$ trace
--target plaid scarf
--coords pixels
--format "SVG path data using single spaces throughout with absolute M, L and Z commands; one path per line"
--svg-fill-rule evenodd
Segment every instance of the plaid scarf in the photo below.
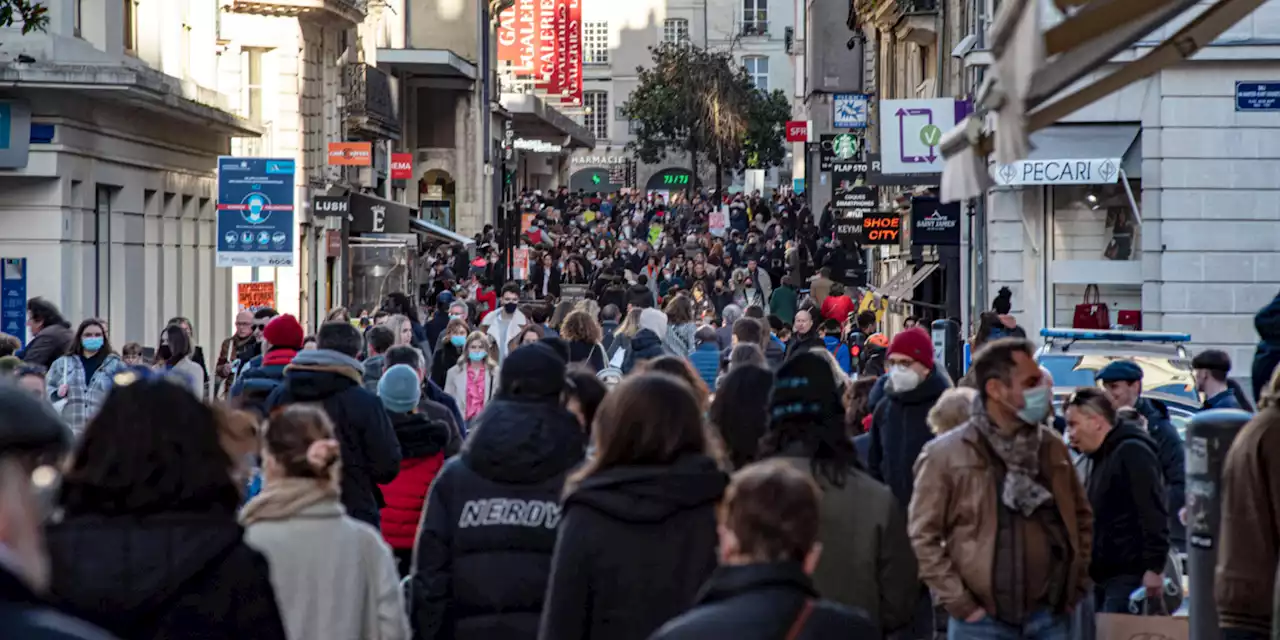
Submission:
M 970 421 L 1006 466 L 1002 491 L 1002 501 L 1007 507 L 1028 517 L 1039 507 L 1052 500 L 1052 493 L 1035 480 L 1039 469 L 1039 450 L 1042 432 L 1039 425 L 1021 428 L 1011 437 L 1001 434 L 989 420 L 982 397 L 977 397 L 975 401 Z

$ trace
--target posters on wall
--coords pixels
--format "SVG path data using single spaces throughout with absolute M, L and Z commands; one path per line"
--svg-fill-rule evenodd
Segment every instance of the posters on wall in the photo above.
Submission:
M 295 162 L 291 159 L 277 159 L 222 156 L 218 160 L 218 179 L 216 264 L 220 267 L 248 266 L 253 267 L 293 267 Z
M 237 284 L 237 305 L 239 311 L 255 311 L 266 308 L 276 309 L 276 284 L 272 280 L 262 282 L 245 282 Z

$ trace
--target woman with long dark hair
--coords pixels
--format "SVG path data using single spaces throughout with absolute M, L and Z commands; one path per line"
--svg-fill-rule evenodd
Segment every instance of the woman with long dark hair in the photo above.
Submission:
M 735 470 L 758 460 L 760 439 L 767 433 L 769 405 L 773 389 L 774 377 L 760 354 L 760 364 L 739 364 L 739 360 L 747 360 L 747 357 L 736 357 L 740 350 L 753 349 L 758 356 L 761 352 L 756 346 L 743 343 L 734 348 L 734 358 L 729 372 L 720 379 L 715 396 L 710 408 L 709 420 L 716 428 L 725 444 L 728 456 Z
M 47 540 L 51 563 L 50 597 L 54 604 L 123 638 L 265 638 L 282 640 L 286 637 L 264 557 L 246 545 L 235 515 L 243 494 L 231 475 L 237 466 L 220 443 L 225 415 L 201 402 L 185 388 L 146 370 L 127 370 L 116 375 L 112 389 L 98 414 L 87 425 L 62 481 L 60 497 L 61 518 L 48 527 Z
M 822 489 L 822 520 L 818 536 L 825 550 L 813 575 L 815 586 L 826 598 L 864 610 L 885 633 L 909 625 L 921 594 L 915 555 L 908 539 L 904 506 L 898 505 L 889 489 L 865 472 L 846 430 L 840 389 L 829 361 L 822 354 L 801 352 L 790 359 L 777 371 L 771 405 L 769 431 L 762 443 L 762 457 L 777 457 L 811 473 Z
M 101 406 L 110 390 L 112 378 L 126 366 L 114 351 L 108 339 L 105 325 L 99 319 L 87 319 L 80 324 L 66 354 L 54 361 L 46 378 L 46 394 L 77 436 L 83 431 L 85 425 Z
M 166 376 L 189 390 L 198 398 L 202 398 L 204 394 L 205 378 L 205 371 L 191 360 L 192 349 L 190 340 L 186 332 L 178 325 L 171 324 L 166 327 L 162 333 L 159 345 L 156 350 L 155 368 L 166 373 Z
M 608 394 L 596 415 L 592 436 L 596 455 L 568 479 L 550 578 L 538 637 L 542 640 L 578 640 L 586 638 L 636 640 L 645 639 L 665 622 L 693 606 L 697 592 L 716 565 L 715 551 L 717 543 L 715 508 L 727 484 L 702 417 L 702 409 L 685 382 L 667 374 L 643 373 L 628 378 Z

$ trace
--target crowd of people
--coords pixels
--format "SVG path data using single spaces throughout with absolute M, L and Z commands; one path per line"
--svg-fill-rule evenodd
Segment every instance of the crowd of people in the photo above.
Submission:
M 799 197 L 734 197 L 723 230 L 712 225 L 710 201 L 570 194 L 525 195 L 531 225 L 520 241 L 534 268 L 512 274 L 489 230 L 479 236 L 476 255 L 447 245 L 432 252 L 433 280 L 413 295 L 393 292 L 375 309 L 335 309 L 311 336 L 294 316 L 269 309 L 241 311 L 208 370 L 183 318 L 169 322 L 151 354 L 132 343 L 116 353 L 105 321 L 87 319 L 74 331 L 47 300 L 29 300 L 30 344 L 1 359 L 0 467 L 0 626 L 25 638 L 578 639 L 1039 638 L 1092 637 L 1093 614 L 1175 609 L 1180 597 L 1186 450 L 1163 405 L 1142 395 L 1143 368 L 1119 357 L 1055 406 L 1054 383 L 1010 312 L 1011 293 L 1003 289 L 977 324 L 973 365 L 956 380 L 935 359 L 932 338 L 915 321 L 893 333 L 847 277 L 857 276 L 825 213 L 816 221 Z M 1240 548 L 1266 548 L 1275 561 L 1278 524 L 1245 506 L 1274 501 L 1265 470 L 1280 383 L 1273 379 L 1243 440 L 1257 444 L 1229 461 L 1226 504 L 1250 513 L 1225 516 L 1218 597 L 1228 638 L 1265 637 L 1274 567 L 1245 566 Z M 1221 351 L 1204 351 L 1191 362 L 1206 408 L 1251 405 L 1229 378 L 1231 362 Z

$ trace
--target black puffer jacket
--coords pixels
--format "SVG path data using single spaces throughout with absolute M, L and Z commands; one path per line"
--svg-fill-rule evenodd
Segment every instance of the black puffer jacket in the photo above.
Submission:
M 1140 576 L 1146 571 L 1163 572 L 1169 548 L 1168 516 L 1165 504 L 1165 493 L 1155 442 L 1138 424 L 1122 422 L 1107 435 L 1099 449 L 1089 456 L 1092 464 L 1087 483 L 1087 491 L 1094 514 L 1094 542 L 1089 576 L 1098 584 L 1118 576 Z
M 622 367 L 623 373 L 630 373 L 636 365 L 642 362 L 663 356 L 665 353 L 661 339 L 657 334 L 648 329 L 640 329 L 631 340 Z
M 695 604 L 697 592 L 716 566 L 715 550 L 717 543 L 715 508 L 728 481 L 712 460 L 702 455 L 687 455 L 668 466 L 618 467 L 606 469 L 585 479 L 565 500 L 563 521 L 556 544 L 554 564 L 538 637 L 542 640 L 642 640 L 666 622 Z
M 1161 402 L 1140 397 L 1134 407 L 1147 421 L 1147 431 L 1152 441 L 1159 460 L 1165 486 L 1170 540 L 1176 549 L 1185 550 L 1186 536 L 1186 529 L 1177 515 L 1185 504 L 1186 484 L 1185 447 L 1183 440 L 1172 423 L 1167 407 Z
M 160 638 L 208 639 L 243 638 L 283 640 L 286 636 L 270 578 L 267 560 L 242 542 L 243 531 L 231 513 L 177 513 L 137 517 L 72 516 L 48 528 L 47 541 L 51 562 L 51 601 L 67 613 L 93 623 L 126 640 Z
M 696 607 L 663 626 L 650 640 L 702 640 L 716 638 L 731 638 L 735 640 L 776 640 L 787 638 L 808 600 L 816 600 L 796 637 L 802 640 L 828 638 L 873 638 L 882 636 L 881 630 L 861 611 L 834 602 L 821 600 L 811 581 L 797 562 L 738 566 L 723 566 L 717 569 L 700 593 Z
M 566 474 L 584 459 L 585 436 L 573 415 L 555 404 L 521 401 L 499 396 L 477 417 L 462 453 L 445 464 L 431 488 L 417 541 L 411 594 L 412 624 L 417 639 L 483 638 L 490 640 L 536 638 L 561 512 L 559 502 Z
M 113 636 L 98 628 L 54 610 L 28 586 L 26 582 L 5 568 L 0 566 L 0 629 L 4 630 L 6 636 L 26 640 L 114 640 Z
M 884 397 L 875 408 L 872 421 L 871 440 L 868 455 L 869 470 L 874 477 L 888 485 L 900 505 L 910 505 L 914 480 L 913 467 L 922 449 L 934 436 L 927 423 L 927 415 L 938 399 L 951 385 L 949 380 L 935 370 L 915 388 L 904 392 L 895 391 L 890 383 L 884 386 Z

